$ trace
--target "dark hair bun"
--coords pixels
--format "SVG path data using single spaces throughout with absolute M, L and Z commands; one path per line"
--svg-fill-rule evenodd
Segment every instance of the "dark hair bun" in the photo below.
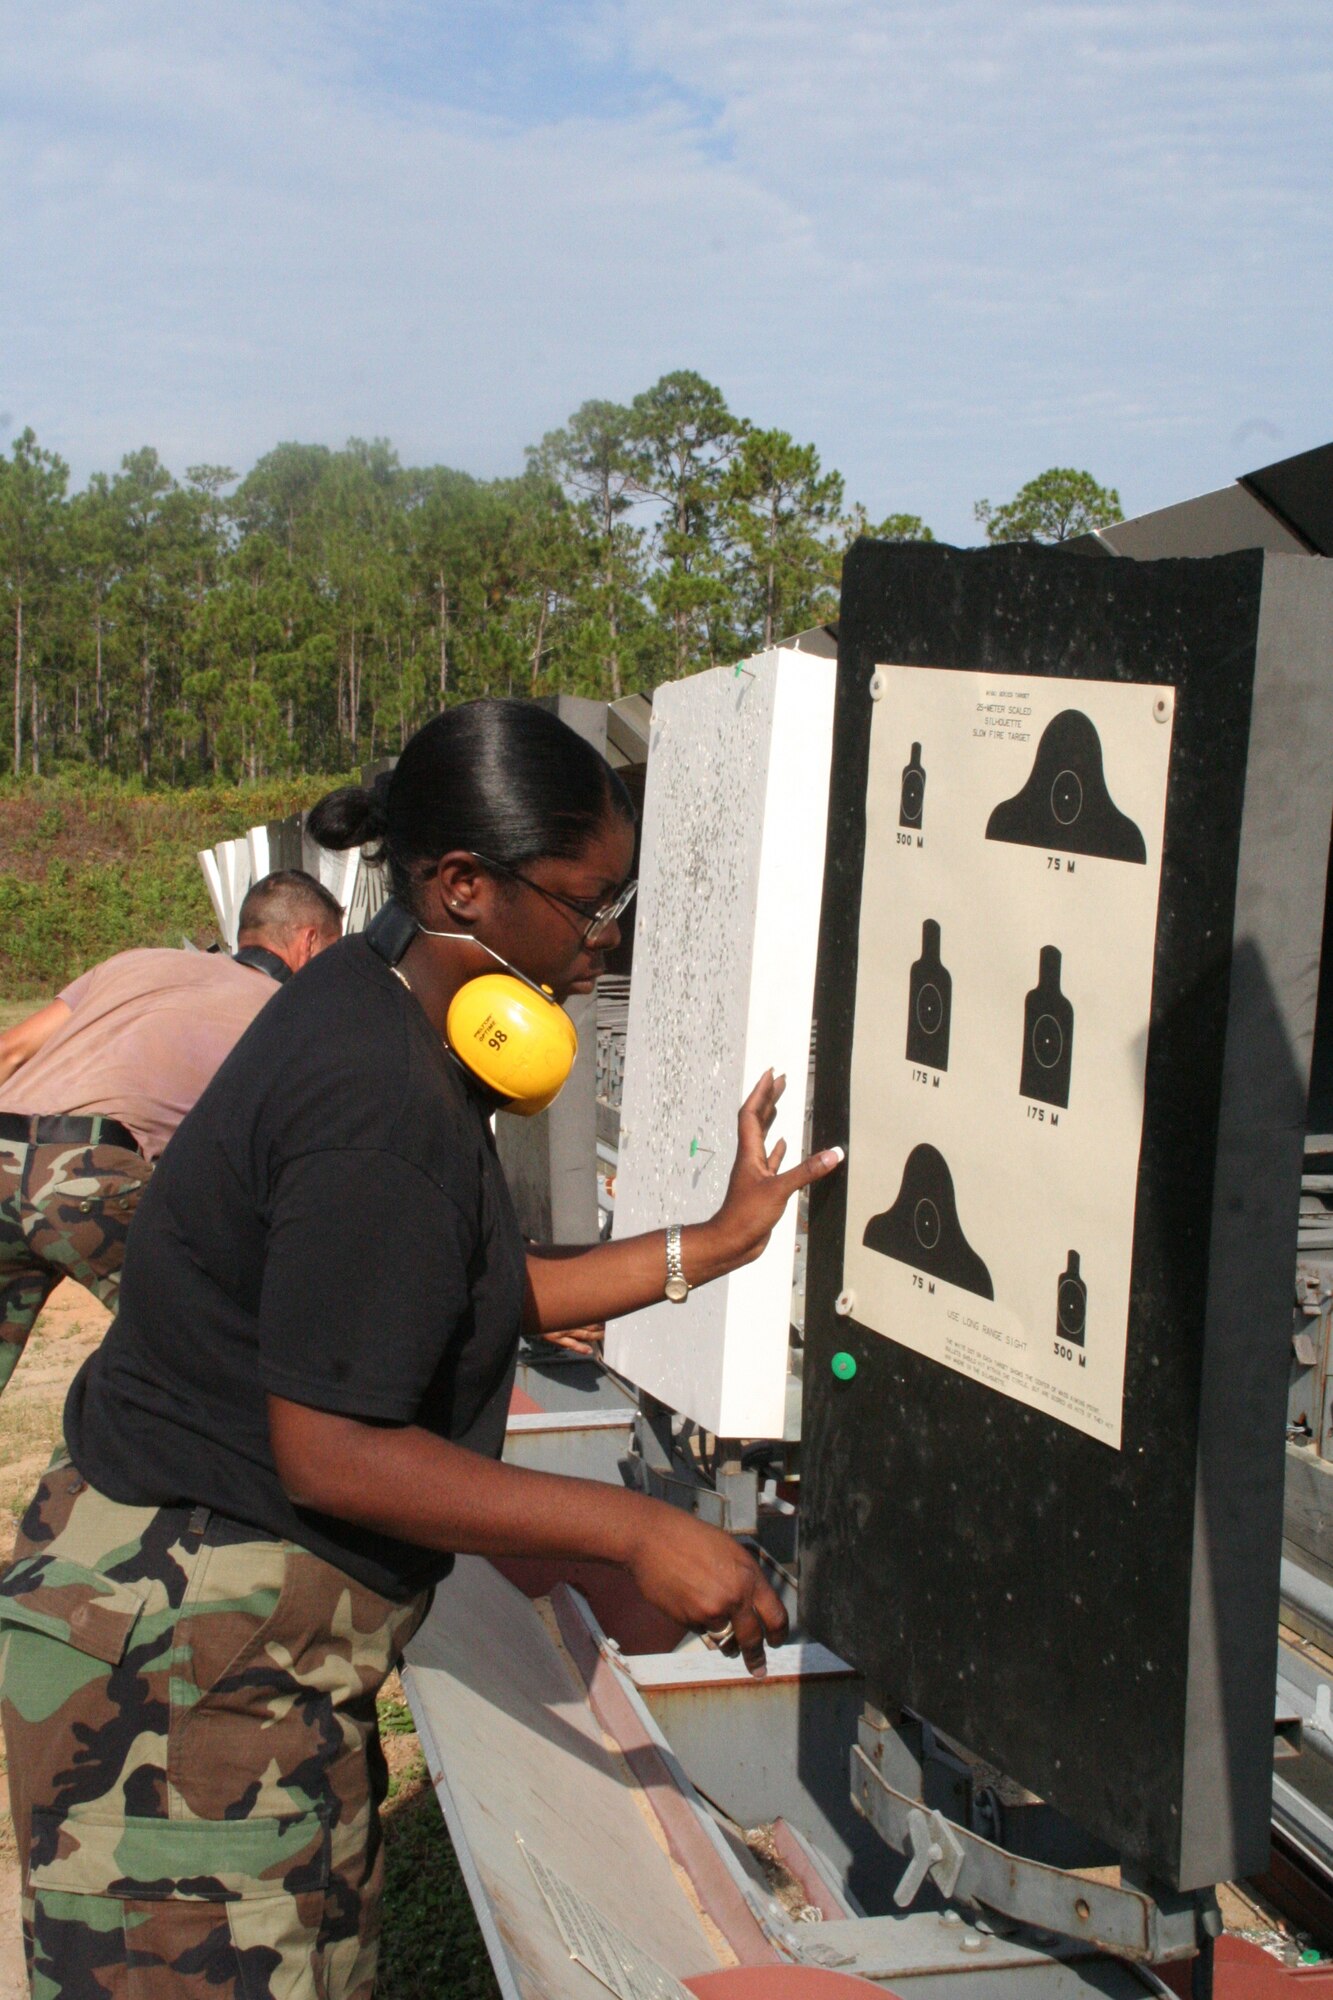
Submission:
M 372 788 L 343 787 L 325 796 L 308 812 L 306 830 L 318 845 L 331 851 L 365 846 L 384 837 L 388 825 L 386 805 L 387 781 L 383 773 Z
M 512 869 L 537 856 L 575 857 L 610 814 L 632 824 L 635 811 L 623 784 L 601 753 L 555 714 L 532 701 L 487 698 L 459 704 L 425 723 L 407 742 L 390 773 L 381 773 L 371 788 L 343 787 L 322 799 L 305 823 L 313 840 L 326 849 L 342 849 L 376 843 L 365 859 L 387 862 L 394 895 L 412 909 L 417 888 L 445 854 L 458 850 L 481 855 L 500 867 Z

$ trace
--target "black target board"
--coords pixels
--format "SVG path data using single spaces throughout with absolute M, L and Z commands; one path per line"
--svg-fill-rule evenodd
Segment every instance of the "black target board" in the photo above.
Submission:
M 847 1170 L 812 1191 L 803 1422 L 802 1611 L 808 1629 L 860 1669 L 884 1709 L 908 1706 L 1059 1808 L 1154 1879 L 1184 1890 L 1264 1868 L 1268 1853 L 1285 1408 L 1305 1097 L 1315 1010 L 1333 787 L 1333 563 L 1251 551 L 1202 560 L 1112 563 L 1035 547 L 973 551 L 862 542 L 845 562 L 817 1018 L 815 1144 L 848 1143 Z

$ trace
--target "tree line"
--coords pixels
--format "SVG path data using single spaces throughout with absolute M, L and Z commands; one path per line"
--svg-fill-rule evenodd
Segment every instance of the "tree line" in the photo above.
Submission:
M 389 441 L 352 439 L 344 449 L 281 443 L 240 478 L 227 466 L 193 465 L 179 481 L 149 446 L 71 494 L 67 465 L 26 429 L 0 463 L 0 670 L 5 672 L 13 774 L 83 767 L 145 782 L 245 781 L 299 771 L 336 771 L 400 748 L 414 728 L 447 702 L 480 694 L 573 692 L 609 699 L 751 651 L 835 615 L 842 554 L 856 535 L 931 540 L 929 527 L 909 513 L 873 523 L 811 446 L 733 415 L 719 389 L 692 372 L 673 372 L 625 405 L 591 400 L 531 450 L 521 475 L 484 481 L 445 467 L 404 467 Z M 1084 493 L 1050 535 L 1009 509 L 976 509 L 991 539 L 1058 538 L 1092 522 Z M 1048 473 L 1042 480 L 1086 481 L 1100 518 L 1116 518 L 1119 503 L 1084 474 Z

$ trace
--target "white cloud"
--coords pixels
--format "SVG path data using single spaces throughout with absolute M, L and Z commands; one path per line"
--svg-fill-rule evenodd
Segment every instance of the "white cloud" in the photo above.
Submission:
M 1332 81 L 1320 8 L 1300 0 L 1024 5 L 991 0 L 623 0 L 544 11 L 527 0 L 439 9 L 415 0 L 232 0 L 225 10 L 185 10 L 167 0 L 49 0 L 10 14 L 0 160 L 6 281 L 0 306 L 0 404 L 87 470 L 149 440 L 178 468 L 203 457 L 241 465 L 282 437 L 388 433 L 408 456 L 500 472 L 587 395 L 629 396 L 669 367 L 694 366 L 720 382 L 740 411 L 813 439 L 875 512 L 910 506 L 956 537 L 971 537 L 970 500 L 1003 494 L 1050 462 L 1085 463 L 1143 508 L 1231 476 L 1237 425 L 1261 420 L 1283 436 L 1251 440 L 1259 458 L 1314 442 L 1331 428 L 1324 386 L 1330 252 L 1323 190 Z

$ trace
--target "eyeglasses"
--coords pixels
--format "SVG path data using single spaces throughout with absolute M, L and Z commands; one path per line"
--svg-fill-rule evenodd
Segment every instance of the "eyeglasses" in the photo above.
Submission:
M 580 940 L 581 945 L 588 946 L 622 916 L 637 892 L 637 880 L 628 881 L 610 902 L 599 905 L 591 899 L 577 899 L 549 890 L 518 871 L 478 852 L 471 851 L 474 858 L 485 866 L 530 888 L 550 902 L 571 912 L 582 920 L 584 926 Z

